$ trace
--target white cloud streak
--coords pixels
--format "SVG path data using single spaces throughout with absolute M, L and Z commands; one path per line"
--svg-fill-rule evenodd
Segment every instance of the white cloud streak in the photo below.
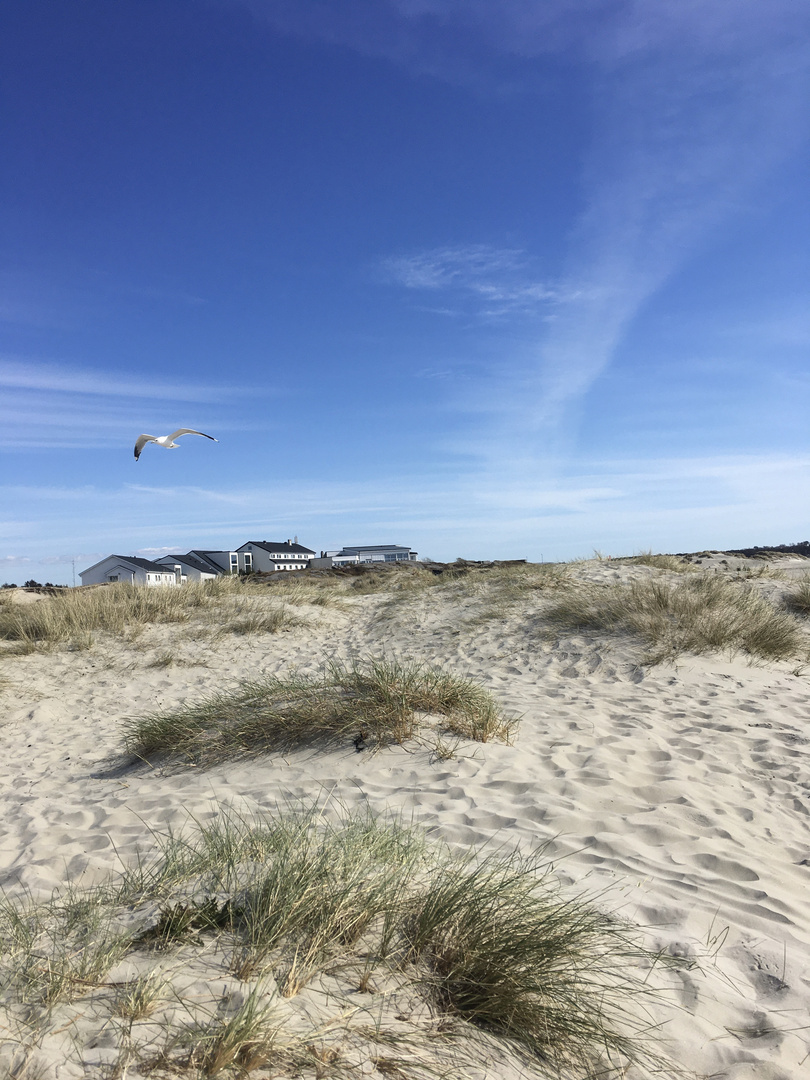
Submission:
M 63 365 L 26 359 L 0 358 L 0 387 L 6 388 L 111 397 L 133 397 L 151 399 L 157 392 L 169 399 L 179 401 L 204 402 L 216 400 L 224 394 L 237 394 L 236 390 L 224 387 L 202 386 L 189 380 L 188 384 L 173 383 L 159 373 L 133 379 L 111 372 L 67 367 Z
M 147 424 L 178 426 L 175 422 L 178 411 L 188 417 L 191 405 L 195 414 L 205 405 L 207 413 L 214 409 L 221 415 L 223 406 L 238 401 L 241 391 L 235 386 L 204 386 L 190 379 L 189 385 L 173 383 L 156 373 L 153 377 L 127 378 L 112 372 L 65 367 L 51 363 L 0 358 L 0 447 L 19 449 L 129 446 Z M 253 392 L 261 395 L 262 389 L 258 386 Z
M 717 32 L 727 52 L 717 55 L 699 34 L 701 15 L 695 8 L 692 41 L 704 51 L 677 51 L 665 57 L 637 31 L 628 62 L 617 54 L 602 77 L 597 129 L 584 176 L 588 205 L 573 234 L 565 277 L 580 293 L 561 313 L 538 353 L 543 370 L 539 383 L 543 403 L 537 419 L 550 420 L 567 400 L 585 393 L 609 363 L 625 331 L 644 303 L 706 244 L 728 217 L 746 210 L 762 182 L 806 134 L 805 106 L 810 52 L 772 42 L 763 25 L 762 54 L 752 58 L 745 49 L 734 51 L 735 34 Z M 723 5 L 731 22 L 739 16 L 730 5 L 707 4 L 710 15 Z M 683 34 L 691 26 L 682 20 L 678 28 Z
M 423 252 L 389 258 L 382 261 L 381 270 L 385 279 L 413 290 L 450 292 L 458 305 L 478 318 L 499 319 L 504 317 L 535 316 L 548 309 L 549 304 L 562 299 L 563 291 L 549 283 L 527 277 L 532 265 L 525 252 L 517 249 L 497 249 L 482 244 L 439 248 Z M 447 314 L 457 314 L 456 310 L 448 307 Z
M 729 218 L 747 210 L 765 180 L 807 135 L 810 86 L 810 9 L 805 0 L 567 0 L 501 0 L 359 0 L 351 6 L 329 0 L 240 0 L 241 5 L 283 32 L 317 38 L 389 60 L 415 73 L 465 84 L 487 94 L 542 88 L 542 58 L 553 54 L 578 63 L 592 87 L 594 137 L 585 157 L 581 190 L 587 207 L 573 229 L 561 282 L 551 286 L 526 276 L 518 282 L 517 253 L 475 247 L 443 249 L 389 261 L 387 270 L 409 288 L 464 293 L 478 301 L 478 313 L 496 316 L 536 313 L 544 303 L 556 304 L 555 318 L 536 340 L 534 365 L 521 365 L 509 404 L 523 439 L 533 430 L 554 428 L 611 362 L 627 330 L 645 303 L 707 244 Z M 502 369 L 497 372 L 499 412 L 509 394 Z M 480 397 L 492 397 L 489 385 Z

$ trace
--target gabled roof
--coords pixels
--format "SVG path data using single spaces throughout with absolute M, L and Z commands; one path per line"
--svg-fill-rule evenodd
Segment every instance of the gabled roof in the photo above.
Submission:
M 161 557 L 161 561 L 165 566 L 171 562 L 190 567 L 199 572 L 220 575 L 223 573 L 222 567 L 217 565 L 201 553 L 192 551 L 184 555 L 169 555 Z
M 153 561 L 137 557 L 114 555 L 109 557 L 119 560 L 124 563 L 134 565 L 145 571 L 167 573 L 167 568 L 163 565 Z
M 225 573 L 223 567 L 209 558 L 209 553 L 218 549 L 195 549 L 187 553 L 201 560 L 207 567 L 219 574 Z
M 126 566 L 135 567 L 151 572 L 157 572 L 166 573 L 168 569 L 164 565 L 148 560 L 139 557 L 127 556 L 112 554 L 104 558 L 95 564 L 80 572 L 80 576 L 111 560 L 114 560 Z
M 257 547 L 262 549 L 270 554 L 274 554 L 283 552 L 314 556 L 315 552 L 303 546 L 296 543 L 257 541 L 248 541 L 236 550 L 241 551 L 250 546 Z

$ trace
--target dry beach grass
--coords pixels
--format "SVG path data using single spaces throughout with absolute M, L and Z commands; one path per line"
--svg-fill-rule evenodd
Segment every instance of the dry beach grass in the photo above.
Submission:
M 425 1024 L 420 1055 L 426 1068 L 453 1059 L 452 1046 L 466 1024 L 509 1040 L 527 1060 L 542 1062 L 554 1074 L 588 1076 L 609 1068 L 609 1061 L 659 1063 L 645 1031 L 651 970 L 662 961 L 642 946 L 639 934 L 583 899 L 561 899 L 534 858 L 455 856 L 394 821 L 382 822 L 367 814 L 327 823 L 315 811 L 249 819 L 226 813 L 192 835 L 163 836 L 158 856 L 87 892 L 65 891 L 44 904 L 6 902 L 1 921 L 4 950 L 0 982 L 8 1017 L 42 1041 L 74 1011 L 90 1017 L 95 1038 L 120 1017 L 117 1063 L 137 1070 L 215 1076 L 230 1066 L 271 1066 L 274 1074 L 295 1075 L 316 1032 L 284 1023 L 281 1000 L 294 998 L 325 972 L 353 987 L 387 986 L 387 996 L 422 998 L 445 1028 Z M 208 951 L 208 964 L 223 968 L 225 984 L 240 986 L 239 1004 L 220 1017 L 184 998 L 170 975 L 189 948 Z M 364 1034 L 346 1019 L 334 1061 L 351 1076 L 362 1066 Z M 183 1004 L 157 1031 L 149 1018 L 172 998 Z M 125 957 L 139 974 L 123 980 L 116 976 Z
M 375 572 L 224 581 L 180 590 L 90 589 L 0 606 L 3 717 L 0 953 L 0 1075 L 31 1078 L 224 1076 L 538 1078 L 685 1076 L 737 1080 L 800 1080 L 810 1048 L 805 1019 L 810 967 L 807 690 L 807 589 L 801 559 L 762 572 L 755 561 L 708 554 L 698 563 L 648 554 L 623 560 L 587 560 L 572 564 L 404 566 Z

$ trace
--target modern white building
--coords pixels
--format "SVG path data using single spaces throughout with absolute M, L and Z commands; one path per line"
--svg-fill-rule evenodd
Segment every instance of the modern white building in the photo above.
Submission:
M 324 568 L 362 563 L 375 563 L 382 562 L 387 563 L 401 561 L 418 561 L 418 553 L 407 547 L 396 545 L 366 545 L 362 546 L 347 546 L 339 550 L 322 551 L 320 558 L 314 559 L 312 563 L 313 568 Z
M 150 586 L 174 586 L 180 583 L 174 570 L 160 563 L 133 556 L 110 555 L 80 573 L 83 585 L 122 582 Z
M 284 542 L 250 541 L 238 548 L 236 554 L 244 559 L 251 561 L 251 570 L 262 573 L 306 569 L 315 555 L 314 551 L 288 539 Z

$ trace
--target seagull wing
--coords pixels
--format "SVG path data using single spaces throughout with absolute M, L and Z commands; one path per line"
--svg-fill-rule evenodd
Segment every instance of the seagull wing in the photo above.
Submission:
M 156 442 L 156 437 L 146 434 L 141 434 L 138 438 L 135 445 L 134 452 L 135 460 L 138 460 L 142 452 L 145 445 L 149 442 Z
M 214 441 L 219 441 L 211 436 L 201 432 L 191 429 L 179 429 L 174 432 L 168 437 L 169 441 L 173 441 L 177 438 L 185 434 L 192 434 L 199 435 Z

